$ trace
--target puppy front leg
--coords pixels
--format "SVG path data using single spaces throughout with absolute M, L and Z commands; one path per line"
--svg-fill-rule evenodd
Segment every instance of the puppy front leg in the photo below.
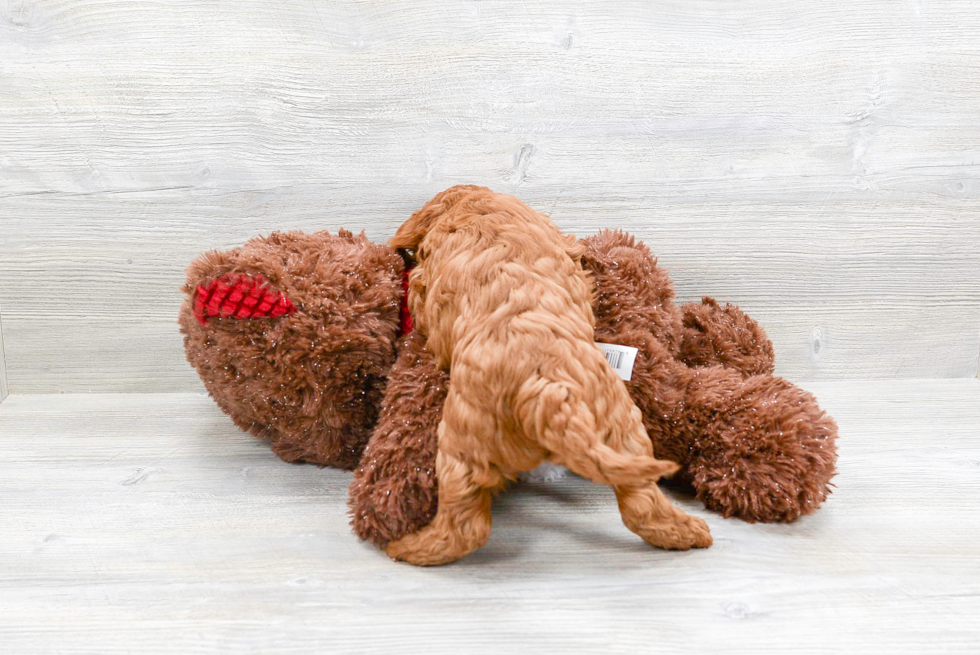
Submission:
M 488 482 L 486 474 L 481 475 L 470 463 L 439 450 L 436 460 L 436 469 L 438 484 L 438 509 L 433 521 L 417 533 L 410 534 L 387 545 L 384 552 L 394 559 L 421 566 L 442 565 L 459 559 L 473 552 L 488 540 L 491 530 L 491 515 L 492 489 L 504 481 L 498 476 Z

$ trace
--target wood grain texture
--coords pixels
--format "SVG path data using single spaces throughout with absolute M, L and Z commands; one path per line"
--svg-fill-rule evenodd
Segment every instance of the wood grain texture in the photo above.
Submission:
M 0 308 L 0 403 L 2 403 L 8 394 L 8 386 L 6 373 L 3 334 L 2 306 Z
M 307 1 L 211 3 L 177 0 L 162 5 L 131 0 L 10 0 L 0 6 L 0 275 L 11 392 L 199 390 L 199 384 L 183 359 L 174 321 L 183 267 L 203 249 L 231 246 L 272 229 L 364 228 L 379 241 L 434 193 L 456 182 L 474 182 L 516 194 L 582 237 L 604 226 L 627 228 L 648 242 L 670 270 L 683 300 L 705 293 L 738 303 L 762 321 L 776 345 L 779 373 L 797 380 L 974 376 L 980 351 L 980 112 L 980 5 L 971 0 L 842 3 L 827 1 L 669 2 L 339 2 Z
M 819 512 L 792 525 L 752 525 L 711 515 L 687 497 L 676 501 L 709 522 L 716 544 L 706 552 L 670 553 L 649 548 L 622 526 L 611 491 L 577 478 L 513 488 L 494 505 L 494 532 L 487 546 L 453 566 L 425 570 L 391 562 L 380 551 L 358 542 L 347 525 L 345 500 L 350 473 L 278 461 L 266 444 L 240 432 L 201 394 L 11 396 L 0 408 L 0 643 L 9 653 L 166 653 L 371 653 L 636 652 L 735 653 L 976 653 L 980 637 L 980 382 L 969 380 L 811 383 L 809 387 L 841 424 L 840 463 L 835 492 Z

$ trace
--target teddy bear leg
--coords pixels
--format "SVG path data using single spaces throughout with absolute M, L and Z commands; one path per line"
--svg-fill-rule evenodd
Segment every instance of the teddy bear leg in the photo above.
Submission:
M 774 353 L 772 345 L 761 326 L 735 305 L 727 304 L 723 307 L 712 298 L 704 297 L 700 303 L 688 303 L 681 306 L 682 322 L 681 340 L 678 358 L 690 367 L 697 368 L 716 365 L 720 365 L 740 371 L 745 376 L 767 374 L 772 374 L 774 367 Z
M 779 377 L 754 376 L 744 380 L 735 372 L 719 367 L 695 370 L 700 373 L 693 381 L 685 410 L 689 434 L 682 440 L 695 445 L 693 457 L 682 472 L 706 507 L 728 517 L 737 517 L 750 522 L 790 522 L 817 509 L 830 492 L 830 481 L 835 473 L 837 425 L 819 407 L 813 396 Z
M 448 392 L 449 374 L 438 367 L 433 356 L 425 347 L 425 339 L 414 331 L 402 339 L 398 357 L 389 374 L 379 419 L 372 433 L 350 486 L 348 502 L 352 528 L 359 537 L 383 548 L 390 542 L 420 530 L 430 523 L 436 512 L 437 500 L 436 456 L 438 448 L 438 426 L 442 419 L 443 408 Z
M 493 490 L 502 486 L 504 479 L 489 467 L 477 466 L 470 459 L 440 450 L 436 460 L 438 484 L 438 509 L 433 520 L 421 530 L 389 543 L 385 549 L 386 554 L 395 559 L 421 566 L 441 565 L 455 561 L 471 553 L 486 543 L 491 531 L 491 507 Z M 443 421 L 442 430 L 449 431 L 453 430 Z

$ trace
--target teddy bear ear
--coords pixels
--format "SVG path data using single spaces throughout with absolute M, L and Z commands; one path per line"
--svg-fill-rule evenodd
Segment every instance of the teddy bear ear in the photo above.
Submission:
M 283 293 L 269 284 L 267 279 L 261 274 L 253 275 L 232 273 L 199 284 L 194 291 L 193 303 L 192 307 L 194 316 L 200 324 L 205 325 L 210 318 L 258 319 L 265 318 L 277 318 L 295 313 L 296 308 L 292 301 Z

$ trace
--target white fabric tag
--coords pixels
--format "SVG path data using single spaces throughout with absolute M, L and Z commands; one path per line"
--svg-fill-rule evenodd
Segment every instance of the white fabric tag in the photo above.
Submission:
M 620 378 L 625 381 L 630 381 L 633 367 L 638 350 L 637 348 L 626 346 L 596 342 L 596 344 L 604 354 L 607 361 Z

